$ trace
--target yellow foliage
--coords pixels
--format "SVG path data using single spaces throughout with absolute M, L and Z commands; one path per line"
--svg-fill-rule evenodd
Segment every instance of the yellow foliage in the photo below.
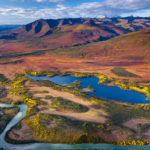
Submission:
M 97 75 L 97 76 L 100 80 L 99 79 L 99 84 L 103 84 L 109 82 L 113 80 L 113 78 L 102 74 L 101 75 Z
M 36 76 L 38 75 L 38 72 L 30 72 L 31 75 Z
M 121 88 L 127 90 L 127 89 L 136 91 L 144 94 L 149 98 L 150 98 L 150 88 L 147 86 L 141 86 L 134 83 L 123 83 L 125 82 L 118 80 L 120 81 L 116 81 L 115 84 Z
M 137 140 L 130 140 L 124 141 L 124 140 L 120 142 L 118 142 L 118 145 L 124 145 L 122 146 L 129 145 L 136 145 L 143 146 L 145 143 L 143 141 Z
M 87 30 L 95 30 L 97 28 L 93 27 L 84 25 L 78 25 L 74 30 L 74 31 Z
M 27 91 L 27 90 L 24 85 L 24 83 L 28 78 L 24 76 L 21 76 L 19 77 L 8 85 L 12 87 L 12 89 L 7 93 L 16 95 L 21 96 L 21 100 L 23 103 L 28 105 L 27 114 L 28 115 L 29 115 L 31 111 L 32 111 L 37 104 L 37 101 L 30 98 L 31 97 L 26 95 Z
M 127 90 L 128 89 L 128 85 L 126 84 L 122 81 L 116 81 L 115 84 L 121 88 Z
M 100 129 L 104 129 L 104 125 L 102 124 L 103 125 L 98 125 L 96 126 Z
M 40 138 L 42 141 L 43 139 L 46 140 L 50 137 L 48 136 L 54 137 L 54 133 L 55 134 L 53 131 L 52 133 L 50 129 L 46 129 L 39 123 L 40 121 L 40 116 L 38 113 L 34 118 L 30 118 L 26 120 L 26 123 L 32 128 L 34 136 Z
M 143 93 L 148 97 L 150 97 L 150 91 L 149 87 L 144 86 L 146 87 L 140 86 L 141 87 L 133 86 L 128 87 L 131 89 L 129 90 L 133 90 Z

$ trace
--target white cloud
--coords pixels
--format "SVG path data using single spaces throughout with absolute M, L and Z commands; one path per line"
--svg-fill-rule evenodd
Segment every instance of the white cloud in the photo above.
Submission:
M 97 2 L 83 3 L 78 6 L 74 7 L 65 6 L 61 4 L 57 4 L 55 8 L 38 9 L 34 8 L 30 9 L 20 8 L 11 8 L 3 9 L 5 8 L 0 8 L 0 15 L 5 15 L 20 16 L 26 18 L 31 18 L 35 19 L 44 18 L 56 18 L 75 17 L 91 17 L 104 16 L 108 16 L 112 17 L 113 16 L 117 16 L 125 14 L 136 13 L 137 11 L 146 10 L 146 9 L 149 10 L 150 8 L 150 0 L 106 0 L 103 2 Z M 39 2 L 45 1 L 58 2 L 63 1 L 61 0 L 35 0 Z
M 150 0 L 105 0 L 105 5 L 107 5 L 113 8 L 117 8 L 129 10 L 133 9 L 134 10 L 141 9 L 150 8 Z

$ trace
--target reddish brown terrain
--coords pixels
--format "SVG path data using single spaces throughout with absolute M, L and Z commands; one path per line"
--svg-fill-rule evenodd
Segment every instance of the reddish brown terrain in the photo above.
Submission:
M 92 72 L 102 72 L 108 75 L 115 76 L 117 75 L 112 74 L 110 70 L 115 67 L 123 67 L 130 71 L 139 75 L 145 79 L 150 79 L 149 75 L 150 61 L 149 62 L 150 54 L 149 52 L 150 48 L 150 28 L 150 18 L 137 18 L 129 17 L 127 18 L 116 18 L 110 19 L 104 18 L 102 19 L 98 18 L 92 19 L 88 18 L 72 19 L 46 20 L 39 20 L 29 24 L 10 31 L 6 34 L 1 33 L 0 48 L 0 67 L 1 73 L 5 73 L 9 78 L 13 74 L 17 72 L 21 72 L 25 70 L 31 69 L 39 71 L 40 70 L 78 71 L 85 72 L 85 71 Z M 141 30 L 143 31 L 136 31 Z
M 9 131 L 7 135 L 8 142 L 22 142 L 20 143 L 35 141 L 39 142 L 60 143 L 80 142 L 89 143 L 91 137 L 98 137 L 98 142 L 96 138 L 96 143 L 110 143 L 115 142 L 115 144 L 128 145 L 136 145 L 136 141 L 140 145 L 149 144 L 150 138 L 149 134 L 150 130 L 149 128 L 150 104 L 132 104 L 119 101 L 106 101 L 103 99 L 98 99 L 89 95 L 82 95 L 82 91 L 91 89 L 75 89 L 79 87 L 60 86 L 50 82 L 40 82 L 27 79 L 23 74 L 19 74 L 15 76 L 15 73 L 21 73 L 27 70 L 35 70 L 33 71 L 26 71 L 37 75 L 37 71 L 66 71 L 100 73 L 104 74 L 100 80 L 112 78 L 105 84 L 110 86 L 113 85 L 126 89 L 135 90 L 144 93 L 149 97 L 149 82 L 146 80 L 150 80 L 150 18 L 140 18 L 128 17 L 126 18 L 114 18 L 110 19 L 106 18 L 101 19 L 99 18 L 60 19 L 56 20 L 39 20 L 29 24 L 9 31 L 1 32 L 0 37 L 0 72 L 2 80 L 1 85 L 8 93 L 0 101 L 3 103 L 20 104 L 20 102 L 28 106 L 27 115 L 20 123 Z M 141 82 L 130 82 L 124 79 L 129 79 L 133 81 L 139 80 Z M 82 137 L 88 137 L 88 141 L 82 141 Z M 79 111 L 79 108 L 74 110 L 81 105 L 84 111 Z M 4 76 L 12 80 L 9 82 Z M 82 73 L 76 73 L 82 76 Z M 127 141 L 125 144 L 121 141 Z M 129 140 L 133 140 L 132 144 Z M 58 130 L 52 130 L 56 128 Z
M 150 20 L 149 18 L 143 19 L 145 18 L 134 18 L 130 17 L 128 18 L 114 18 L 110 19 L 106 18 L 101 19 L 101 18 L 88 18 L 66 19 L 62 19 L 52 20 L 54 19 L 44 20 L 42 19 L 10 31 L 6 34 L 7 33 L 3 34 L 0 35 L 1 43 L 0 47 L 1 53 L 8 53 L 21 52 L 37 50 L 53 49 L 61 47 L 83 45 L 92 42 L 96 42 L 106 40 L 117 36 L 136 31 L 145 29 L 149 27 L 150 27 Z

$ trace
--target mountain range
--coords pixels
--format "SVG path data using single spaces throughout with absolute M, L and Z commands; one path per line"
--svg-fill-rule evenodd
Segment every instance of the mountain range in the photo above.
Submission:
M 82 67 L 87 69 L 87 71 L 101 71 L 102 66 L 104 73 L 106 69 L 106 74 L 110 74 L 110 70 L 114 67 L 118 66 L 125 67 L 132 70 L 134 72 L 140 72 L 140 70 L 143 66 L 149 66 L 150 62 L 150 18 L 133 17 L 129 17 L 123 18 L 119 17 L 117 18 L 79 18 L 57 19 L 49 19 L 47 20 L 41 19 L 26 25 L 21 26 L 17 28 L 0 33 L 0 64 L 7 64 L 8 67 L 12 67 L 14 63 L 22 66 L 23 70 L 28 68 L 35 69 L 35 66 L 32 65 L 36 63 L 36 69 L 40 70 L 45 68 L 46 70 L 56 67 L 54 68 L 65 70 L 71 69 L 80 71 Z M 142 74 L 146 79 L 148 76 L 148 70 L 145 70 L 145 75 L 143 72 Z M 60 60 L 59 64 L 56 60 Z M 36 57 L 32 58 L 34 54 Z M 79 64 L 76 62 L 80 62 Z
M 21 26 L 22 25 L 0 25 L 0 33 L 3 33 L 1 32 L 5 33 L 9 32 L 11 30 L 17 28 Z M 4 31 L 5 31 L 6 32 L 4 32 Z M 9 30 L 9 31 L 8 31 L 8 30 Z
M 89 18 L 59 19 L 55 19 L 57 20 L 51 19 L 47 20 L 41 19 L 31 23 L 12 30 L 7 33 L 3 34 L 0 35 L 0 39 L 4 43 L 0 45 L 0 50 L 2 49 L 6 51 L 4 53 L 10 52 L 8 53 L 27 51 L 49 49 L 55 49 L 60 47 L 75 46 L 86 44 L 88 43 L 102 41 L 110 39 L 117 36 L 125 34 L 131 32 L 142 30 L 147 28 L 150 27 L 150 18 L 141 18 L 127 17 L 125 18 Z M 16 46 L 17 44 L 17 48 L 16 50 Z

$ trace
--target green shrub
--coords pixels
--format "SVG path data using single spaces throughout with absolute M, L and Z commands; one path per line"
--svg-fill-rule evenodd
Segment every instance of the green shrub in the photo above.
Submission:
M 88 108 L 85 106 L 78 104 L 62 98 L 63 97 L 56 97 L 46 96 L 46 99 L 49 99 L 50 98 L 52 102 L 50 105 L 50 107 L 54 108 L 58 110 L 70 110 L 76 112 L 84 112 L 88 111 Z
M 140 76 L 130 72 L 126 71 L 126 69 L 124 68 L 116 67 L 112 69 L 111 68 L 111 72 L 119 76 L 128 77 L 133 77 L 140 78 Z

